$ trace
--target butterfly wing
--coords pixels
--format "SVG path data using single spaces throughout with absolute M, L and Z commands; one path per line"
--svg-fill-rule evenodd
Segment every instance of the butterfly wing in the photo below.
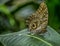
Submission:
M 39 33 L 47 31 L 46 30 L 46 29 L 48 22 L 48 10 L 46 5 L 45 2 L 42 2 L 39 7 L 37 11 L 30 16 L 28 17 L 27 24 L 29 28 L 30 31 L 34 33 Z

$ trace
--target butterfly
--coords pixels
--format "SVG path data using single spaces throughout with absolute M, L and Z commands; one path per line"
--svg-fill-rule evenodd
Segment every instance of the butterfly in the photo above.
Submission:
M 30 32 L 35 34 L 39 34 L 45 32 L 46 32 L 46 30 L 48 23 L 48 11 L 47 6 L 45 2 L 41 2 L 39 7 L 35 13 L 34 12 L 31 16 L 30 15 L 26 21 L 28 27 Z

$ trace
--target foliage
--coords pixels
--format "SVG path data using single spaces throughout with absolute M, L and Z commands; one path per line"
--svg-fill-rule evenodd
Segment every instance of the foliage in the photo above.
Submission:
M 15 33 L 11 33 L 3 35 L 0 35 L 1 39 L 0 37 L 0 40 L 4 45 L 9 46 L 60 46 L 60 34 L 58 34 L 55 30 L 48 26 L 47 28 L 47 32 L 43 34 L 37 35 L 29 34 L 31 33 L 27 30 L 29 29 L 25 29 L 21 31 Z
M 59 2 L 60 0 L 47 0 L 46 5 L 47 3 L 49 14 L 49 24 L 48 22 L 49 26 L 47 28 L 47 32 L 41 35 L 31 35 L 27 28 L 25 21 L 27 17 L 33 13 L 38 9 L 40 2 L 40 0 L 17 0 L 19 1 L 13 0 L 5 0 L 3 1 L 4 0 L 0 1 L 0 34 L 4 34 L 5 35 L 0 35 L 0 40 L 2 44 L 3 42 L 4 46 L 60 46 L 60 34 L 59 34 L 60 32 L 59 29 L 60 31 L 60 17 L 59 19 L 60 15 L 60 3 Z M 58 32 L 59 32 L 58 34 L 57 32 Z M 53 28 L 55 29 L 52 29 Z M 12 33 L 13 32 L 15 33 Z

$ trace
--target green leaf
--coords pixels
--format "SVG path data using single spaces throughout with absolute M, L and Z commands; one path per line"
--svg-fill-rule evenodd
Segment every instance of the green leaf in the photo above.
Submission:
M 60 36 L 55 30 L 48 26 L 47 28 L 47 32 L 41 35 L 42 34 L 38 35 L 30 35 L 30 31 L 29 33 L 28 29 L 25 29 L 21 31 L 14 33 L 7 34 L 3 35 L 0 35 L 1 39 L 0 37 L 0 40 L 4 45 L 9 46 L 60 46 Z
M 12 16 L 10 12 L 5 5 L 0 5 L 0 12 L 1 12 L 5 13 L 8 18 L 10 23 L 12 26 L 15 25 L 15 21 Z

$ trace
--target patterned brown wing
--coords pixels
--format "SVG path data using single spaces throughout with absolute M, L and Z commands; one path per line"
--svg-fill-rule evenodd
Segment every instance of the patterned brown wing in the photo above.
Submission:
M 30 16 L 29 16 L 27 21 L 26 21 L 29 28 L 30 32 L 35 33 L 39 33 L 47 31 L 46 30 L 46 29 L 48 22 L 48 10 L 46 5 L 45 2 L 42 2 L 39 7 L 37 11 Z

